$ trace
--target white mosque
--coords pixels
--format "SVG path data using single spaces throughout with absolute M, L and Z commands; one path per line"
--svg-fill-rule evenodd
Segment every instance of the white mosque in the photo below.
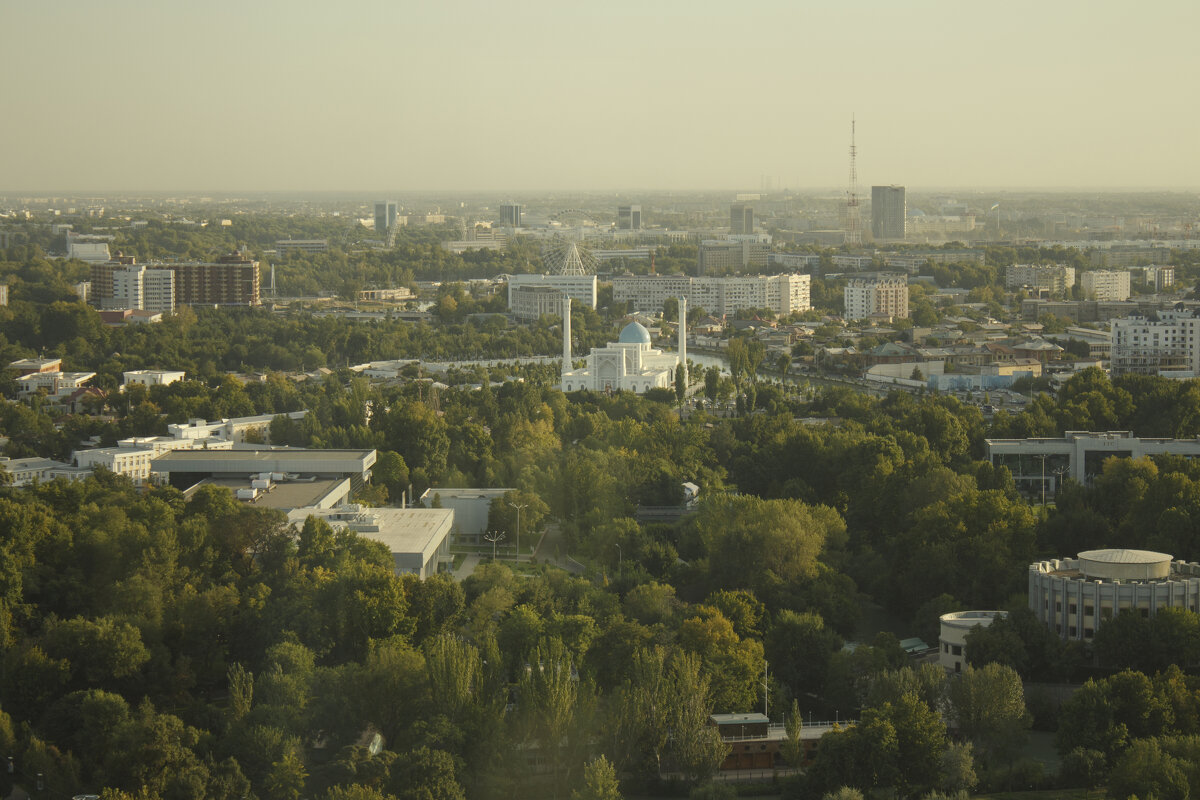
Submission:
M 638 322 L 631 322 L 621 332 L 617 342 L 593 349 L 587 358 L 587 366 L 581 369 L 572 369 L 570 297 L 563 297 L 563 355 L 561 387 L 564 392 L 584 390 L 601 391 L 615 391 L 626 390 L 641 394 L 652 388 L 674 388 L 676 367 L 682 363 L 686 372 L 686 326 L 687 302 L 685 298 L 679 298 L 679 341 L 677 354 L 667 353 L 651 347 L 651 338 L 648 330 Z

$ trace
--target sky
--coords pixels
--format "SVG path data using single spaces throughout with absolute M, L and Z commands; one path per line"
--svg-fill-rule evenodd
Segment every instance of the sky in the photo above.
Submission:
M 1200 71 L 1200 3 L 1195 0 L 1011 0 L 1003 3 L 962 0 L 509 0 L 203 0 L 0 0 L 0 192 L 463 191 L 507 194 L 542 191 L 732 190 L 845 188 L 852 116 L 856 119 L 859 185 L 902 183 L 912 190 L 947 188 L 1200 189 L 1200 105 L 1194 96 Z

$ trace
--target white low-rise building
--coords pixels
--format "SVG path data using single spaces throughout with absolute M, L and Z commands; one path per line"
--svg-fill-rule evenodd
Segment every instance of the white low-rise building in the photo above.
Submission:
M 989 627 L 997 617 L 1007 617 L 1007 612 L 994 610 L 979 610 L 954 612 L 940 616 L 939 649 L 938 663 L 950 673 L 961 673 L 966 663 L 966 636 L 977 627 Z
M 19 395 L 25 396 L 35 394 L 42 390 L 53 399 L 68 394 L 82 387 L 95 376 L 95 372 L 35 372 L 15 378 Z
M 263 442 L 269 442 L 270 424 L 278 415 L 292 420 L 300 420 L 307 414 L 307 410 L 288 412 L 277 415 L 268 414 L 208 421 L 201 419 L 191 419 L 184 423 L 168 424 L 168 433 L 172 438 L 217 439 L 225 439 L 235 442 L 245 442 L 248 434 L 253 438 L 260 437 Z
M 137 485 L 141 485 L 149 481 L 151 473 L 151 464 L 156 454 L 154 448 L 140 448 L 111 447 L 74 451 L 73 458 L 75 464 L 83 468 L 93 469 L 103 467 L 114 473 L 128 477 Z
M 301 528 L 308 517 L 313 516 L 325 521 L 335 528 L 345 528 L 353 531 L 361 537 L 383 543 L 391 552 L 396 573 L 412 573 L 423 579 L 435 575 L 444 564 L 447 568 L 451 562 L 449 546 L 454 520 L 453 509 L 369 508 L 352 504 L 330 509 L 298 508 L 287 514 L 290 522 Z
M 51 459 L 38 457 L 15 459 L 0 458 L 0 468 L 12 476 L 12 486 L 27 486 L 37 482 L 47 482 L 60 477 L 70 481 L 81 480 L 93 474 L 91 469 L 78 467 Z
M 124 379 L 122 389 L 132 384 L 140 384 L 146 386 L 168 385 L 185 379 L 185 371 L 171 371 L 142 369 L 123 372 Z

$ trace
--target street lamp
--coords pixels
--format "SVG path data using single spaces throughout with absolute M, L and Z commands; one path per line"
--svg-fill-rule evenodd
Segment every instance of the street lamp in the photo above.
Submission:
M 493 544 L 493 561 L 497 561 L 496 549 L 497 543 L 505 538 L 502 532 L 495 531 L 493 532 L 484 533 L 484 539 Z
M 517 513 L 516 538 L 516 548 L 518 560 L 520 556 L 519 540 L 520 528 L 520 515 L 522 509 L 528 507 L 529 503 L 519 504 L 510 502 L 507 504 L 516 509 Z

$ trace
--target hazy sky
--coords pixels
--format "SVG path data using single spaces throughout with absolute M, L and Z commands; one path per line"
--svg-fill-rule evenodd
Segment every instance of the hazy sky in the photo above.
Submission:
M 1008 2 L 921 0 L 607 0 L 585 3 L 568 0 L 202 0 L 0 0 L 0 191 L 486 190 L 758 189 L 764 175 L 779 185 L 801 188 L 845 186 L 851 113 L 858 115 L 859 184 L 898 183 L 916 189 L 939 187 L 1093 187 L 1200 188 L 1198 0 L 1012 0 Z

